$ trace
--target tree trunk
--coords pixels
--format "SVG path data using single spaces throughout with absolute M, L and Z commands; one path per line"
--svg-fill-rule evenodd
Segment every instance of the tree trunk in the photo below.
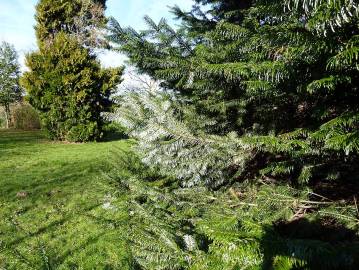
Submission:
M 11 121 L 10 108 L 10 106 L 9 105 L 5 105 L 5 116 L 6 124 L 6 128 L 9 129 Z

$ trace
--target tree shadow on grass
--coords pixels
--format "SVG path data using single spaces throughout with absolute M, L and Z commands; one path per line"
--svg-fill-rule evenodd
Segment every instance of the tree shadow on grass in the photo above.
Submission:
M 66 259 L 80 251 L 84 250 L 85 248 L 98 242 L 106 233 L 106 230 L 95 235 L 88 237 L 86 241 L 80 245 L 72 249 L 66 251 L 60 256 L 53 259 L 53 262 L 51 262 L 51 266 L 52 265 L 55 267 L 52 269 L 56 269 L 64 263 Z
M 26 232 L 25 231 L 26 235 L 16 239 L 12 241 L 5 244 L 5 249 L 10 249 L 25 241 L 30 238 L 35 237 L 36 237 L 49 231 L 55 228 L 60 226 L 69 221 L 75 217 L 79 214 L 83 215 L 83 213 L 89 212 L 100 206 L 102 204 L 97 203 L 82 209 L 81 208 L 81 212 L 73 212 L 70 214 L 58 220 L 54 221 L 47 225 L 39 228 L 34 232 Z
M 109 123 L 107 124 L 106 124 L 103 131 L 104 135 L 102 139 L 99 141 L 104 142 L 108 142 L 126 139 L 130 138 L 127 136 L 125 129 L 118 124 L 114 123 Z
M 312 221 L 302 218 L 288 222 L 286 221 L 280 221 L 266 228 L 264 236 L 261 242 L 261 248 L 264 254 L 264 263 L 262 269 L 267 270 L 281 269 L 285 265 L 287 269 L 338 270 L 353 270 L 358 269 L 359 261 L 359 238 L 355 231 L 347 228 L 333 219 L 329 217 L 318 220 Z
M 25 242 L 29 239 L 38 237 L 42 234 L 49 232 L 64 224 L 81 215 L 85 216 L 89 218 L 96 217 L 91 215 L 87 214 L 101 205 L 95 204 L 85 209 L 82 209 L 81 213 L 73 213 L 59 220 L 53 222 L 46 226 L 39 228 L 36 232 L 27 234 L 26 236 L 18 238 L 14 241 L 7 243 L 5 248 L 1 248 L 0 252 L 3 252 L 5 249 L 20 259 L 29 266 L 35 269 L 57 269 L 69 258 L 73 257 L 77 253 L 84 250 L 88 247 L 97 243 L 102 237 L 108 233 L 109 230 L 103 229 L 96 233 L 88 235 L 87 239 L 79 245 L 77 245 L 70 249 L 66 250 L 60 254 L 51 249 L 49 249 L 45 243 L 40 242 L 37 248 L 41 254 L 38 255 L 42 260 L 42 265 L 38 265 L 34 266 L 33 262 L 24 255 L 19 252 L 16 247 L 20 244 Z M 99 217 L 95 220 L 102 224 L 104 223 Z M 73 265 L 75 270 L 80 265 Z M 112 269 L 109 265 L 108 269 Z M 46 260 L 43 259 L 46 257 Z
M 0 132 L 0 149 L 4 147 L 4 148 L 8 148 L 11 144 L 12 145 L 16 146 L 16 144 L 23 143 L 38 143 L 39 141 L 46 140 L 46 138 L 43 132 L 41 131 L 22 131 L 10 130 L 6 131 L 2 130 Z
M 126 134 L 122 132 L 118 131 L 113 131 L 115 132 L 106 132 L 104 136 L 100 141 L 101 142 L 109 142 L 122 140 L 129 139 L 129 136 Z
M 91 212 L 102 204 L 94 204 L 86 208 L 82 209 L 78 212 L 74 212 L 60 219 L 40 228 L 35 232 L 26 234 L 26 236 L 20 237 L 13 241 L 7 243 L 2 247 L 0 248 L 0 252 L 8 251 L 9 252 L 18 258 L 27 265 L 35 269 L 58 269 L 58 267 L 63 266 L 67 259 L 72 258 L 78 253 L 99 242 L 108 232 L 108 224 L 116 224 L 115 229 L 120 230 L 119 226 L 123 225 L 124 227 L 128 224 L 125 220 L 123 221 L 104 219 L 91 214 Z M 55 230 L 73 219 L 77 219 L 79 215 L 87 218 L 100 225 L 99 230 L 94 233 L 87 235 L 87 237 L 80 245 L 75 245 L 71 249 L 63 250 L 60 254 L 51 248 L 47 247 L 47 243 L 40 242 L 36 249 L 39 253 L 39 258 L 41 258 L 42 264 L 36 265 L 25 255 L 18 251 L 17 246 L 28 241 L 26 240 L 37 238 L 44 234 Z M 132 262 L 130 258 L 122 258 L 121 263 L 125 265 L 130 265 Z M 76 269 L 82 266 L 74 262 L 70 263 L 71 269 Z M 114 269 L 109 263 L 104 269 Z
M 0 191 L 0 197 L 5 198 L 7 202 L 11 202 L 18 201 L 20 198 L 17 197 L 17 193 L 22 192 L 26 192 L 26 198 L 30 199 L 34 202 L 39 198 L 45 195 L 50 196 L 52 190 L 58 188 L 63 189 L 68 186 L 74 185 L 74 180 L 84 176 L 82 172 L 77 172 L 75 173 L 66 173 L 68 174 L 63 173 L 62 176 L 55 177 L 53 176 L 49 177 L 49 180 L 43 181 L 35 181 L 27 184 L 21 183 L 12 182 L 8 183 L 2 187 Z M 61 175 L 60 171 L 57 175 Z

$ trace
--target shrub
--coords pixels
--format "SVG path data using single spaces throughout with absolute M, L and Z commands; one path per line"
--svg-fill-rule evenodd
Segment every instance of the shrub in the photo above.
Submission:
M 31 105 L 27 104 L 22 104 L 15 106 L 13 110 L 13 127 L 16 129 L 27 130 L 40 129 L 41 127 L 39 115 L 38 113 Z
M 126 139 L 130 138 L 128 137 L 126 128 L 120 124 L 115 122 L 109 122 L 105 124 L 103 129 L 104 135 L 102 140 L 105 141 L 109 141 L 122 139 Z

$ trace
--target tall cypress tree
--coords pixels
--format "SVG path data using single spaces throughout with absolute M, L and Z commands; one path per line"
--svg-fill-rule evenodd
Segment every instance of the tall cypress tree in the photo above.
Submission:
M 36 7 L 36 18 L 37 24 L 35 27 L 38 43 L 43 43 L 50 42 L 54 38 L 56 34 L 62 31 L 70 35 L 76 36 L 80 43 L 85 45 L 89 48 L 96 46 L 104 46 L 104 40 L 98 30 L 102 30 L 107 21 L 107 20 L 104 14 L 106 1 L 82 0 L 63 0 L 59 1 L 47 0 L 41 0 Z
M 41 0 L 36 7 L 37 11 L 36 17 L 37 23 L 36 28 L 39 50 L 26 56 L 26 62 L 30 71 L 26 72 L 22 79 L 22 83 L 27 91 L 29 101 L 40 113 L 43 123 L 43 127 L 47 130 L 50 137 L 54 139 L 74 141 L 84 141 L 95 140 L 101 138 L 103 122 L 102 112 L 108 111 L 111 106 L 111 95 L 118 84 L 122 73 L 122 68 L 106 69 L 102 68 L 92 49 L 96 44 L 92 43 L 90 30 L 95 30 L 102 26 L 105 21 L 103 6 L 104 0 L 100 6 L 92 2 L 79 0 L 73 1 L 64 0 L 60 1 Z

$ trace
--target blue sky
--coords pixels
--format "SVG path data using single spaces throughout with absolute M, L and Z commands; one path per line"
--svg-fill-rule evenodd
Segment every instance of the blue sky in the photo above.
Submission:
M 32 50 L 36 49 L 36 44 L 35 35 L 33 27 L 35 23 L 34 17 L 37 0 L 0 0 L 0 41 L 5 40 L 15 45 L 18 51 L 21 64 L 23 65 L 23 60 L 24 54 Z M 176 4 L 184 9 L 189 10 L 193 3 L 192 0 L 107 0 L 107 15 L 115 17 L 124 27 L 130 25 L 136 29 L 143 29 L 145 26 L 143 20 L 144 15 L 148 15 L 156 21 L 163 17 L 170 20 L 171 16 L 168 11 L 168 6 L 172 6 Z M 124 57 L 111 53 L 106 53 L 101 56 L 101 60 L 105 66 L 116 66 L 123 62 Z

